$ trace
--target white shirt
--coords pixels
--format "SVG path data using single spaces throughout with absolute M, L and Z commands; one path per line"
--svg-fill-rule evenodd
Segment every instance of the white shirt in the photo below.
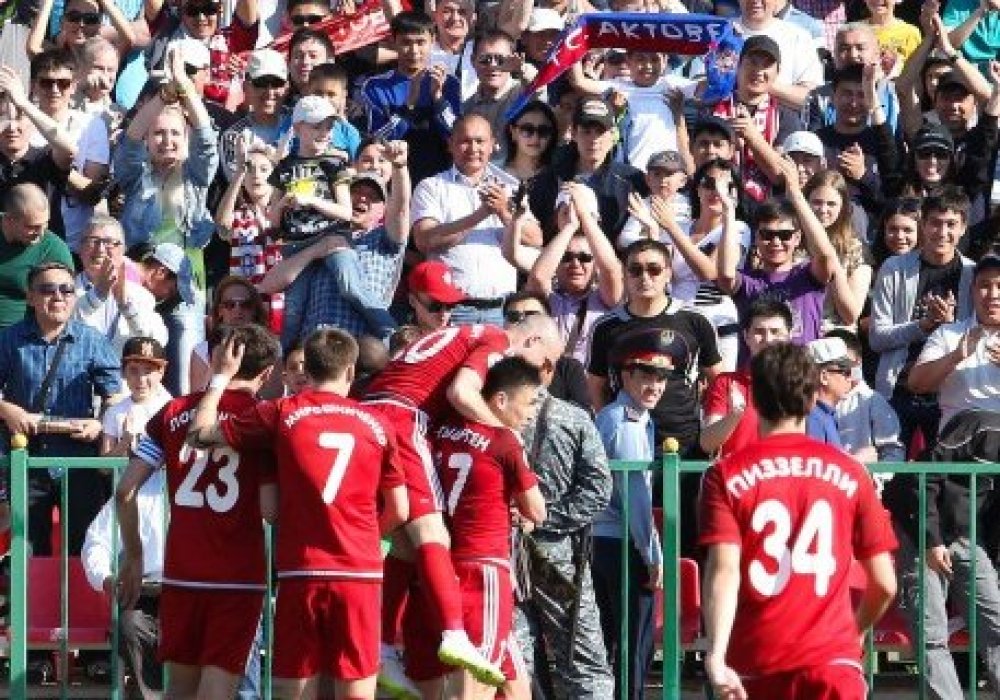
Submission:
M 457 54 L 450 53 L 435 43 L 431 50 L 429 65 L 441 64 L 445 66 L 449 73 L 460 79 L 461 89 L 461 99 L 463 103 L 477 92 L 479 81 L 472 60 L 472 54 L 473 42 L 470 37 L 463 45 L 461 52 Z M 461 76 L 457 73 L 461 65 Z
M 172 397 L 166 389 L 161 386 L 157 392 L 142 403 L 138 403 L 130 396 L 109 407 L 102 418 L 102 431 L 111 438 L 121 438 L 128 425 L 129 432 L 136 436 L 145 431 L 145 427 L 151 417 L 157 413 Z
M 472 299 L 494 299 L 517 291 L 517 270 L 502 257 L 501 246 L 503 224 L 497 215 L 490 215 L 467 233 L 461 242 L 444 251 L 428 256 L 446 263 L 453 274 L 453 282 Z M 423 219 L 433 219 L 441 223 L 452 222 L 472 214 L 481 204 L 478 188 L 489 181 L 504 185 L 510 195 L 514 193 L 518 185 L 517 179 L 490 163 L 478 184 L 473 182 L 454 167 L 435 176 L 421 181 L 414 190 L 411 209 L 411 219 L 414 224 Z
M 166 523 L 165 474 L 164 470 L 156 470 L 138 491 L 137 500 L 139 519 L 139 532 L 143 555 L 143 578 L 158 582 L 162 577 Z M 81 553 L 82 562 L 87 579 L 94 590 L 102 591 L 104 580 L 112 575 L 112 558 L 122 550 L 117 526 L 112 530 L 112 516 L 114 505 L 112 500 L 107 502 L 89 526 Z
M 113 345 L 116 352 L 120 353 L 126 341 L 132 337 L 152 337 L 166 347 L 168 339 L 167 329 L 162 318 L 155 308 L 156 301 L 151 292 L 140 285 L 127 280 L 124 284 L 124 295 L 125 303 L 120 308 L 113 294 L 109 293 L 106 299 L 101 299 L 93 285 L 83 272 L 76 277 L 77 304 L 73 314 L 76 319 L 102 333 Z
M 763 30 L 750 29 L 740 20 L 734 21 L 734 28 L 744 37 L 763 35 L 769 36 L 778 44 L 780 53 L 779 69 L 776 84 L 784 86 L 807 84 L 817 86 L 824 83 L 824 73 L 817 51 L 816 43 L 810 34 L 800 27 L 783 20 L 774 17 Z
M 940 426 L 945 426 L 950 419 L 960 411 L 974 409 L 1000 412 L 1000 367 L 991 361 L 986 354 L 987 344 L 1000 343 L 1000 334 L 987 332 L 979 341 L 974 352 L 957 365 L 941 384 L 938 394 L 938 401 L 941 411 Z M 957 348 L 965 332 L 979 323 L 973 318 L 965 321 L 941 325 L 927 340 L 917 361 L 916 365 L 940 359 Z
M 78 136 L 78 149 L 73 161 L 73 168 L 82 173 L 87 162 L 107 166 L 111 161 L 111 154 L 107 124 L 100 113 L 87 115 L 89 121 Z M 79 253 L 80 243 L 85 230 L 94 213 L 94 207 L 78 200 L 74 197 L 67 195 L 62 198 L 61 209 L 67 244 L 71 251 Z

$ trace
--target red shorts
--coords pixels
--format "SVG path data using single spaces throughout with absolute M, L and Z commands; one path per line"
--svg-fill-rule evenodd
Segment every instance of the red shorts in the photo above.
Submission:
M 514 600 L 510 571 L 505 567 L 480 561 L 454 562 L 461 589 L 464 627 L 471 641 L 492 663 L 499 665 L 509 680 L 518 677 L 518 668 L 524 668 L 517 645 L 513 640 L 512 629 Z M 428 630 L 435 630 L 434 639 L 440 639 L 440 634 L 431 618 L 430 606 L 423 598 L 423 594 L 418 592 L 410 596 L 404 615 L 403 632 L 407 676 L 418 682 L 438 678 L 454 670 L 440 662 L 437 657 L 437 644 L 430 644 Z
M 865 700 L 868 696 L 868 688 L 862 669 L 856 664 L 848 662 L 830 664 L 744 679 L 743 684 L 750 700 L 772 700 L 777 697 L 786 700 Z
M 159 609 L 160 630 L 159 661 L 194 666 L 213 666 L 235 675 L 243 676 L 261 616 L 264 591 L 190 588 L 168 585 L 164 585 L 160 596 Z
M 279 582 L 274 623 L 274 648 L 273 676 L 284 679 L 301 679 L 326 674 L 337 680 L 359 680 L 376 675 L 379 664 L 381 583 L 369 581 L 351 581 L 314 578 L 286 578 Z
M 364 404 L 386 419 L 386 423 L 395 427 L 397 440 L 397 454 L 400 462 L 399 466 L 404 475 L 409 507 L 409 521 L 443 510 L 444 498 L 427 438 L 427 417 L 422 411 L 392 399 L 373 399 Z

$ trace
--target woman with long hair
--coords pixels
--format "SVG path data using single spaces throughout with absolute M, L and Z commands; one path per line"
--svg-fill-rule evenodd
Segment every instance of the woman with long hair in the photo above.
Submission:
M 250 324 L 267 325 L 267 310 L 263 299 L 252 282 L 242 277 L 230 275 L 222 279 L 214 290 L 210 322 L 210 330 L 222 326 L 238 326 Z M 191 391 L 200 391 L 206 388 L 211 377 L 210 355 L 207 341 L 201 341 L 192 350 L 190 362 L 190 381 Z
M 556 147 L 559 143 L 557 120 L 552 108 L 543 102 L 533 99 L 509 122 L 504 131 L 504 143 L 506 155 L 502 168 L 523 182 L 528 182 L 544 167 L 549 165 Z
M 883 210 L 879 224 L 875 230 L 871 244 L 871 256 L 874 269 L 877 270 L 885 260 L 892 256 L 905 254 L 919 245 L 919 234 L 921 219 L 921 199 L 913 197 L 900 197 L 887 203 Z
M 829 239 L 837 253 L 845 279 L 834 279 L 834 284 L 847 285 L 847 294 L 837 295 L 841 302 L 835 303 L 829 295 L 825 304 L 823 324 L 826 330 L 836 327 L 854 327 L 861 314 L 871 286 L 873 271 L 867 259 L 865 248 L 855 230 L 852 218 L 851 200 L 846 181 L 837 170 L 822 170 L 813 175 L 803 188 L 803 192 L 817 218 L 826 230 Z
M 144 29 L 140 37 L 136 27 L 145 27 L 145 22 L 133 24 L 125 16 L 114 0 L 67 0 L 59 19 L 59 31 L 51 41 L 46 39 L 55 0 L 43 0 L 31 25 L 26 44 L 26 51 L 30 59 L 47 49 L 54 48 L 66 49 L 79 58 L 84 45 L 91 37 L 102 36 L 113 44 L 120 58 L 127 55 L 140 39 L 148 40 L 148 29 Z M 105 18 L 109 20 L 108 24 L 103 23 Z

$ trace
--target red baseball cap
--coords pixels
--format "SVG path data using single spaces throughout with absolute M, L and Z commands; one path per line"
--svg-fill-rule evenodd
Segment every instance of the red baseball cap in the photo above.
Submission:
M 466 298 L 465 293 L 453 284 L 450 270 L 446 264 L 438 261 L 425 261 L 413 268 L 408 277 L 408 288 L 411 293 L 421 293 L 440 303 L 452 304 L 460 302 Z

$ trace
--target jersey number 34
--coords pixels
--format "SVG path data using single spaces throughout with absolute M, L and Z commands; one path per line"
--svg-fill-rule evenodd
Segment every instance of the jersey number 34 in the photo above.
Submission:
M 792 533 L 790 513 L 785 504 L 774 499 L 761 502 L 754 511 L 751 520 L 751 526 L 757 534 L 770 530 L 770 534 L 764 537 L 761 549 L 772 561 L 764 563 L 759 557 L 750 562 L 748 572 L 750 583 L 757 592 L 764 596 L 771 597 L 779 595 L 785 590 L 793 574 L 812 576 L 814 580 L 814 589 L 816 597 L 825 597 L 829 590 L 830 580 L 837 570 L 837 562 L 833 552 L 833 511 L 828 501 L 820 499 L 812 505 L 802 522 L 794 541 L 789 543 Z

